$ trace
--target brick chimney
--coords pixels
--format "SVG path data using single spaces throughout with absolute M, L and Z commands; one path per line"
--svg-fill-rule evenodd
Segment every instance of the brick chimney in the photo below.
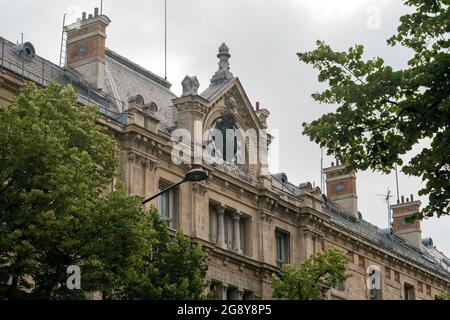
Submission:
M 348 173 L 343 173 L 346 166 L 340 163 L 339 160 L 336 160 L 336 166 L 333 161 L 330 167 L 323 170 L 326 177 L 326 181 L 327 195 L 328 199 L 332 201 L 342 208 L 344 212 L 353 217 L 359 218 L 357 204 L 356 181 L 356 172 L 352 171 Z
M 95 7 L 94 14 L 90 14 L 86 19 L 86 13 L 83 11 L 82 19 L 73 24 L 66 26 L 65 30 L 67 34 L 66 66 L 79 72 L 84 78 L 87 81 L 97 88 L 104 89 L 105 65 L 105 49 L 106 29 L 111 21 L 107 16 L 98 14 L 98 8 Z
M 414 201 L 413 195 L 411 195 L 411 198 L 405 200 L 404 196 L 401 197 L 401 202 L 391 206 L 393 219 L 393 229 L 396 234 L 402 237 L 406 240 L 408 244 L 420 250 L 421 250 L 421 227 L 419 219 L 412 223 L 406 223 L 405 218 L 419 211 L 421 203 L 419 200 Z

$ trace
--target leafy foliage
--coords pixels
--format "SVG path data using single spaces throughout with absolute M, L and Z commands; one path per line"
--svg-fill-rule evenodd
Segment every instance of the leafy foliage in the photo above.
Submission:
M 120 181 L 112 191 L 112 181 L 117 175 L 119 150 L 113 137 L 104 133 L 104 129 L 97 124 L 98 114 L 94 106 L 78 106 L 76 92 L 70 87 L 64 88 L 52 82 L 43 90 L 28 82 L 12 104 L 0 105 L 0 297 L 8 299 L 84 299 L 89 292 L 103 292 L 105 297 L 113 296 L 116 291 L 137 283 L 143 288 L 127 298 L 153 297 L 158 298 L 195 298 L 201 295 L 202 277 L 206 271 L 202 251 L 179 234 L 172 241 L 154 208 L 147 215 L 143 210 L 140 197 L 127 196 Z M 67 277 L 66 270 L 69 265 L 78 265 L 81 270 L 81 290 L 68 290 L 66 285 Z M 175 256 L 184 259 L 176 266 Z
M 204 280 L 208 268 L 201 248 L 194 242 L 186 238 L 181 230 L 177 232 L 175 236 L 171 237 L 168 233 L 166 223 L 160 219 L 159 215 L 155 208 L 151 208 L 149 212 L 153 227 L 156 233 L 156 241 L 149 252 L 143 258 L 143 263 L 139 269 L 140 275 L 134 282 L 130 282 L 119 292 L 112 296 L 127 299 L 145 299 L 172 300 L 176 299 L 191 300 L 205 299 L 204 290 L 206 284 Z
M 389 173 L 395 164 L 403 165 L 402 156 L 423 141 L 431 141 L 430 146 L 422 148 L 420 152 L 401 168 L 405 174 L 421 177 L 427 183 L 418 195 L 428 195 L 430 204 L 412 218 L 420 218 L 450 214 L 450 68 L 449 38 L 450 26 L 449 0 L 405 0 L 405 5 L 414 7 L 416 11 L 401 17 L 398 33 L 388 40 L 388 44 L 392 46 L 399 44 L 412 50 L 414 54 L 405 70 L 395 70 L 378 57 L 371 60 L 363 60 L 363 46 L 357 45 L 344 52 L 336 52 L 323 42 L 318 41 L 316 50 L 298 54 L 300 60 L 311 65 L 319 71 L 318 81 L 328 83 L 329 88 L 322 92 L 313 94 L 313 98 L 320 103 L 338 104 L 337 112 L 325 114 L 319 119 L 308 124 L 304 123 L 304 133 L 313 141 L 328 149 L 328 153 L 336 156 L 351 169 L 365 170 L 369 168 Z
M 443 292 L 435 296 L 435 300 L 450 300 L 450 292 L 448 291 L 444 292 Z
M 332 248 L 325 252 L 320 252 L 312 256 L 303 262 L 298 268 L 291 265 L 284 265 L 282 271 L 282 277 L 272 274 L 273 297 L 292 300 L 306 300 L 317 299 L 324 291 L 341 283 L 351 276 L 346 273 L 346 269 L 348 258 L 342 252 L 334 248 Z

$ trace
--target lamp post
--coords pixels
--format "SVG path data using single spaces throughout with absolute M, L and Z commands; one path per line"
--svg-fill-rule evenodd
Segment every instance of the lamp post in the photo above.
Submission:
M 184 178 L 179 182 L 171 186 L 148 198 L 143 201 L 142 200 L 142 205 L 144 205 L 149 202 L 163 194 L 177 187 L 183 183 L 186 182 L 198 182 L 206 180 L 208 178 L 208 174 L 205 170 L 201 169 L 193 169 L 186 173 L 186 174 Z

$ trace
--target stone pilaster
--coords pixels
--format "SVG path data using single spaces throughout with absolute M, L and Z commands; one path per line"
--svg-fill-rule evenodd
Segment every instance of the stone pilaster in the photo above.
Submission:
M 225 225 L 224 221 L 225 207 L 224 205 L 220 205 L 216 207 L 217 217 L 217 246 L 218 246 L 225 249 L 227 248 L 225 241 Z

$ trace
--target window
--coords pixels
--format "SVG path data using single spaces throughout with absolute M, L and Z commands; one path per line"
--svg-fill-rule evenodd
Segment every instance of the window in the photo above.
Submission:
M 431 286 L 430 285 L 426 285 L 426 294 L 431 296 Z
M 278 267 L 281 268 L 283 264 L 289 263 L 290 251 L 289 238 L 290 240 L 289 234 L 280 230 L 276 230 L 275 234 L 276 256 L 276 262 Z
M 381 270 L 376 266 L 369 266 L 368 271 L 367 269 L 368 275 L 368 282 L 369 296 L 370 300 L 382 300 L 382 289 L 381 274 Z
M 242 300 L 254 300 L 254 296 L 253 292 L 248 290 L 244 290 L 244 292 Z
M 348 259 L 349 262 L 354 263 L 354 252 L 352 251 L 348 251 L 347 255 Z
M 343 191 L 344 189 L 344 184 L 342 183 L 339 183 L 335 184 L 335 190 L 338 191 Z
M 391 269 L 389 267 L 385 267 L 385 278 L 387 279 L 391 279 Z
M 394 275 L 395 281 L 396 283 L 400 283 L 400 273 L 398 271 L 394 271 Z
M 370 289 L 370 300 L 382 300 L 381 297 L 381 289 L 377 289 L 373 288 L 374 289 Z
M 339 291 L 345 291 L 345 288 L 344 281 L 338 281 L 334 287 L 334 289 L 338 290 Z
M 223 248 L 239 254 L 243 254 L 251 256 L 251 220 L 248 216 L 215 204 L 210 204 L 209 209 L 209 241 Z
M 213 155 L 221 158 L 228 163 L 236 163 L 237 161 L 238 141 L 236 136 L 231 136 L 235 140 L 232 142 L 226 140 L 231 137 L 226 133 L 229 133 L 231 129 L 233 133 L 236 129 L 234 124 L 234 120 L 230 117 L 223 117 L 215 120 L 211 126 L 212 129 L 216 129 L 218 134 L 220 133 L 221 135 L 217 141 L 215 136 L 211 136 L 209 139 L 214 146 Z M 231 155 L 226 152 L 230 153 L 231 150 Z M 230 150 L 228 149 L 234 147 Z
M 245 216 L 241 216 L 239 223 L 240 236 L 241 248 L 243 254 L 247 256 L 251 256 L 252 255 L 251 250 L 251 221 L 250 217 Z
M 210 204 L 209 211 L 209 240 L 213 243 L 217 243 L 217 233 L 218 231 L 217 226 L 217 214 L 214 207 L 211 205 Z
M 419 281 L 418 284 L 418 291 L 423 293 L 423 283 Z
M 359 266 L 363 268 L 365 268 L 365 258 L 363 256 L 359 256 Z
M 179 188 L 176 188 L 162 194 L 159 198 L 159 212 L 162 219 L 166 221 L 167 225 L 171 228 L 178 228 L 179 202 Z M 171 184 L 163 182 L 160 182 L 159 189 L 160 191 L 164 190 L 170 186 Z
M 415 300 L 415 297 L 414 286 L 410 284 L 406 283 L 404 285 L 404 296 L 405 300 Z
M 209 297 L 212 299 L 216 300 L 220 300 L 222 297 L 222 285 L 221 283 L 216 281 L 212 281 L 212 282 L 210 285 L 210 290 Z

